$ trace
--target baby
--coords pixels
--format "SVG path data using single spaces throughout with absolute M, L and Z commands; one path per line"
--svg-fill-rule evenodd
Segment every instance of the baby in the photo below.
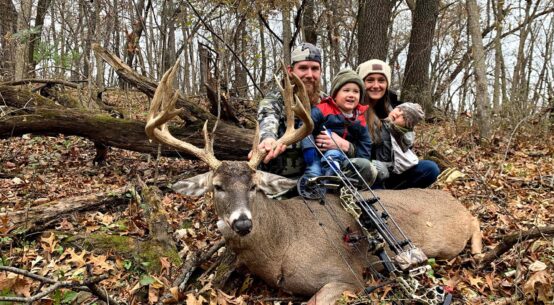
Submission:
M 380 159 L 371 161 L 377 169 L 378 173 L 377 182 L 382 182 L 390 177 L 391 173 L 396 174 L 400 174 L 418 164 L 418 158 L 411 149 L 416 136 L 413 130 L 414 126 L 424 118 L 424 113 L 421 106 L 415 103 L 402 103 L 393 109 L 389 114 L 387 118 L 383 120 L 382 136 L 383 140 L 383 144 L 375 157 Z

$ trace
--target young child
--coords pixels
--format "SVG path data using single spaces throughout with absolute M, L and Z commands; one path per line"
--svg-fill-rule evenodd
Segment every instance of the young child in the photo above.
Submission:
M 385 180 L 390 177 L 390 173 L 399 174 L 418 164 L 418 158 L 411 149 L 416 136 L 413 130 L 415 125 L 424 118 L 424 113 L 421 106 L 415 103 L 402 103 L 393 109 L 389 114 L 387 118 L 383 120 L 382 136 L 384 143 L 381 147 L 381 151 L 375 153 L 381 159 L 372 161 L 378 172 L 377 183 L 381 183 Z
M 365 90 L 364 85 L 357 73 L 350 69 L 342 69 L 332 81 L 331 90 L 331 96 L 324 99 L 311 110 L 311 116 L 314 123 L 314 128 L 312 135 L 302 140 L 302 146 L 304 159 L 306 166 L 305 177 L 328 176 L 334 176 L 335 172 L 333 169 L 337 170 L 346 159 L 345 154 L 337 149 L 333 149 L 324 151 L 325 158 L 322 157 L 314 146 L 315 144 L 314 138 L 323 131 L 325 126 L 328 132 L 334 132 L 349 141 L 355 148 L 355 157 L 370 159 L 371 153 L 371 140 L 366 125 L 364 112 L 367 110 L 367 106 L 361 105 L 359 103 L 363 96 Z M 366 181 L 370 186 L 374 181 L 376 176 L 374 173 L 372 181 Z

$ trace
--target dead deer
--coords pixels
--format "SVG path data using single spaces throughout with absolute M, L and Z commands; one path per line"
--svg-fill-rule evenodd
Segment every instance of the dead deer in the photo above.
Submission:
M 295 185 L 294 181 L 271 174 L 256 170 L 266 152 L 257 150 L 258 129 L 254 138 L 253 155 L 250 161 L 218 161 L 213 152 L 213 143 L 204 125 L 205 148 L 201 149 L 173 137 L 165 124 L 180 111 L 174 108 L 177 95 L 171 86 L 176 70 L 176 64 L 163 77 L 154 95 L 145 129 L 149 137 L 161 143 L 192 154 L 209 165 L 211 171 L 174 184 L 173 189 L 178 192 L 191 195 L 199 195 L 207 191 L 213 192 L 214 204 L 219 219 L 218 226 L 228 247 L 235 252 L 240 263 L 244 264 L 251 272 L 269 284 L 292 294 L 311 296 L 310 304 L 334 304 L 344 291 L 359 291 L 365 287 L 362 274 L 371 261 L 367 242 L 363 240 L 354 246 L 342 242 L 345 228 L 359 228 L 355 219 L 342 208 L 337 195 L 327 194 L 324 205 L 312 200 L 304 200 L 300 197 L 284 200 L 273 200 L 266 195 Z M 400 191 L 382 191 L 376 192 L 392 217 L 417 246 L 429 257 L 452 258 L 461 252 L 468 241 L 472 238 L 472 253 L 481 252 L 479 223 L 460 202 L 447 193 L 439 190 L 409 189 Z M 283 94 L 287 116 L 287 132 L 277 141 L 286 145 L 296 142 L 310 133 L 313 125 L 307 110 L 310 106 L 301 81 L 292 73 L 291 78 L 298 88 L 299 96 L 294 96 L 291 81 L 285 76 Z M 294 113 L 305 123 L 296 130 L 293 125 Z

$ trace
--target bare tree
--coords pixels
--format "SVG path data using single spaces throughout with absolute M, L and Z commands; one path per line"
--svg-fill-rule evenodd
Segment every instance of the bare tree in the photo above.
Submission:
M 391 20 L 391 11 L 398 0 L 360 0 L 360 5 L 358 17 L 358 29 L 357 33 L 358 41 L 358 62 L 360 63 L 370 59 L 377 59 L 386 60 L 389 40 L 388 32 Z
M 32 0 L 21 0 L 21 9 L 17 19 L 17 36 L 18 42 L 17 44 L 15 58 L 16 56 L 15 69 L 15 79 L 17 80 L 22 79 L 27 77 L 28 71 L 28 65 L 29 63 L 27 54 L 28 54 L 29 43 L 30 27 L 30 23 L 32 7 Z
M 421 104 L 426 112 L 429 113 L 433 110 L 431 96 L 429 76 L 429 68 L 431 56 L 433 38 L 436 22 L 438 15 L 438 0 L 418 0 L 413 14 L 412 27 L 410 38 L 410 42 L 407 60 L 405 68 L 403 85 L 402 86 L 402 99 L 415 102 Z
M 15 54 L 13 37 L 12 39 L 8 38 L 12 36 L 17 30 L 17 12 L 13 3 L 12 0 L 0 0 L 0 78 L 11 79 L 13 78 L 15 70 L 15 61 L 14 54 Z
M 468 26 L 472 42 L 471 46 L 473 57 L 473 63 L 475 74 L 476 85 L 475 100 L 476 115 L 480 138 L 482 139 L 487 139 L 490 134 L 490 124 L 488 87 L 487 83 L 486 74 L 485 54 L 483 45 L 479 20 L 479 9 L 475 0 L 467 0 L 466 3 L 468 19 Z

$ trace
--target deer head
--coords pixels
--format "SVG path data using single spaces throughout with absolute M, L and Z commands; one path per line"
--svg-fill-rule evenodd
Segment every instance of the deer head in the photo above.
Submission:
M 148 115 L 145 131 L 149 138 L 178 150 L 190 153 L 207 164 L 210 168 L 210 172 L 181 181 L 173 185 L 173 189 L 180 193 L 192 195 L 200 195 L 207 191 L 213 191 L 216 211 L 220 218 L 227 225 L 240 235 L 247 235 L 252 230 L 252 217 L 250 208 L 258 190 L 268 193 L 285 185 L 292 186 L 294 182 L 286 178 L 256 170 L 258 166 L 268 152 L 258 149 L 259 135 L 259 126 L 256 126 L 252 149 L 253 153 L 250 161 L 220 161 L 215 157 L 213 149 L 213 138 L 208 134 L 206 121 L 203 128 L 205 147 L 202 149 L 172 136 L 167 126 L 167 122 L 180 113 L 182 109 L 175 109 L 175 104 L 179 95 L 172 85 L 179 64 L 179 60 L 163 76 L 155 92 Z M 280 88 L 284 99 L 287 122 L 287 128 L 285 133 L 276 143 L 287 145 L 298 142 L 313 130 L 313 123 L 307 110 L 310 106 L 310 102 L 302 82 L 296 75 L 287 73 L 283 64 L 284 75 L 284 86 Z M 294 129 L 294 115 L 298 116 L 303 122 L 302 126 Z M 299 93 L 294 94 L 291 78 Z

